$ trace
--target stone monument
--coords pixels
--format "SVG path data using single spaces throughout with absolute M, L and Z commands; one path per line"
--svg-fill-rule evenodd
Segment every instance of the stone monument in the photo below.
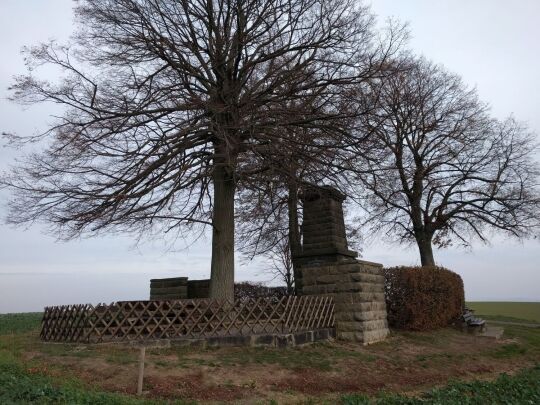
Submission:
M 302 252 L 295 256 L 295 262 L 300 268 L 301 277 L 297 282 L 297 289 L 300 295 L 329 294 L 333 296 L 335 304 L 335 316 L 336 338 L 368 344 L 383 340 L 389 334 L 384 289 L 384 277 L 381 264 L 356 259 L 357 253 L 348 249 L 342 206 L 345 196 L 337 190 L 328 186 L 319 187 L 311 186 L 304 190 L 303 199 Z

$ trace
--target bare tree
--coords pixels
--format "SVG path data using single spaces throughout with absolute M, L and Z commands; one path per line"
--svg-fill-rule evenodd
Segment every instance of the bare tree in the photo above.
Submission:
M 366 69 L 359 77 L 354 86 L 344 88 L 334 97 L 335 109 L 342 113 L 331 124 L 340 129 L 336 133 L 323 127 L 304 127 L 290 128 L 286 136 L 289 143 L 294 142 L 295 148 L 288 148 L 286 144 L 277 141 L 271 145 L 261 145 L 258 149 L 259 156 L 255 167 L 266 167 L 246 181 L 241 181 L 242 187 L 238 194 L 237 235 L 240 251 L 250 259 L 260 254 L 275 263 L 279 262 L 280 266 L 272 266 L 270 273 L 274 273 L 278 277 L 288 279 L 288 267 L 283 265 L 285 246 L 290 250 L 287 254 L 293 269 L 292 280 L 296 287 L 299 274 L 299 266 L 296 259 L 302 250 L 301 213 L 301 204 L 300 195 L 304 186 L 313 187 L 331 185 L 349 194 L 352 190 L 349 175 L 352 163 L 356 158 L 357 146 L 366 140 L 369 135 L 358 137 L 357 117 L 373 107 L 358 101 L 357 88 L 367 85 L 371 85 L 402 67 L 397 64 L 388 65 L 388 59 L 400 49 L 398 39 L 402 38 L 403 29 L 393 26 L 385 45 L 371 54 L 365 54 L 373 62 L 365 64 Z M 350 226 L 346 228 L 353 244 L 358 244 L 360 234 Z M 250 165 L 247 158 L 244 164 Z M 262 166 L 259 159 L 265 162 Z
M 295 292 L 295 281 L 293 264 L 293 260 L 289 243 L 289 238 L 285 234 L 280 240 L 271 250 L 264 254 L 270 262 L 270 267 L 266 272 L 272 275 L 274 279 L 277 278 L 285 284 L 287 294 L 292 296 Z
M 318 183 L 324 178 L 328 170 L 322 170 L 321 161 L 329 161 L 338 149 L 330 148 L 319 148 L 315 152 L 309 145 L 316 141 L 303 131 L 296 131 L 301 133 L 292 133 L 288 136 L 297 140 L 299 146 L 294 149 L 271 148 L 265 152 L 265 158 L 269 161 L 267 165 L 268 169 L 259 173 L 254 180 L 244 186 L 238 194 L 238 223 L 237 227 L 239 246 L 240 251 L 250 258 L 260 254 L 269 259 L 274 264 L 272 272 L 279 268 L 276 273 L 280 278 L 289 271 L 288 266 L 283 266 L 284 262 L 290 262 L 294 274 L 299 271 L 294 259 L 301 250 L 301 232 L 300 228 L 301 214 L 299 194 L 303 184 L 310 183 Z M 297 277 L 291 276 L 290 282 L 292 285 Z M 290 250 L 285 258 L 284 248 Z
M 44 44 L 27 50 L 29 73 L 17 78 L 12 88 L 13 99 L 22 103 L 52 102 L 64 107 L 64 114 L 37 139 L 45 139 L 49 146 L 41 153 L 32 155 L 1 180 L 15 191 L 8 220 L 17 224 L 44 219 L 65 237 L 111 230 L 137 232 L 180 230 L 199 224 L 212 225 L 211 297 L 232 298 L 234 274 L 234 198 L 239 183 L 266 169 L 260 150 L 274 144 L 291 150 L 299 146 L 287 136 L 291 128 L 315 128 L 326 133 L 314 146 L 331 149 L 333 136 L 344 133 L 338 122 L 344 113 L 336 108 L 335 97 L 368 72 L 374 43 L 372 14 L 356 0 L 79 0 L 75 8 L 79 29 L 70 45 Z M 34 76 L 34 69 L 44 64 L 59 68 L 63 73 L 57 83 L 40 80 Z
M 424 60 L 408 60 L 409 69 L 388 77 L 380 86 L 372 87 L 370 92 L 362 95 L 363 101 L 377 107 L 361 117 L 363 132 L 374 134 L 369 144 L 361 144 L 357 160 L 358 179 L 361 185 L 360 196 L 373 230 L 384 230 L 391 239 L 401 242 L 417 242 L 422 265 L 435 265 L 432 246 L 444 247 L 456 241 L 468 246 L 475 237 L 486 243 L 488 230 L 498 230 L 517 237 L 528 236 L 538 225 L 539 200 L 538 185 L 538 166 L 533 160 L 535 147 L 532 135 L 512 118 L 500 122 L 490 117 L 488 107 L 479 101 L 475 91 L 466 88 L 459 77 Z

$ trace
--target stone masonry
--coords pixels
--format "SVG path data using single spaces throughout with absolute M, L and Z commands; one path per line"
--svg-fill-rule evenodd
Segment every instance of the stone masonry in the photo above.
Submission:
M 304 210 L 302 253 L 295 257 L 301 271 L 300 290 L 301 295 L 328 294 L 333 296 L 335 304 L 336 338 L 368 344 L 383 340 L 389 334 L 384 289 L 384 277 L 381 264 L 356 259 L 357 253 L 349 250 L 346 238 L 342 204 L 345 198 L 340 192 L 330 187 L 310 188 L 305 191 L 303 196 Z

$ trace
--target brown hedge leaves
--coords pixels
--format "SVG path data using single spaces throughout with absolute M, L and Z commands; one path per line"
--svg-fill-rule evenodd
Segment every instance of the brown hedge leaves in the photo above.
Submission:
M 401 267 L 385 268 L 385 288 L 389 327 L 397 329 L 415 330 L 419 331 L 440 328 L 448 325 L 462 314 L 464 303 L 464 292 L 463 281 L 459 275 L 449 270 L 439 267 Z

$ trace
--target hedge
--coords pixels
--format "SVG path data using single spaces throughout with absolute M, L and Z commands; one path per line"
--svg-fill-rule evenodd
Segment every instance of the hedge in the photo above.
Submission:
M 464 305 L 464 292 L 463 281 L 459 275 L 449 270 L 439 267 L 403 267 L 384 268 L 385 278 L 385 290 L 389 327 L 396 329 L 414 330 L 418 331 L 434 329 L 447 326 L 459 318 L 463 311 Z
M 287 295 L 287 291 L 286 287 L 270 287 L 266 286 L 261 283 L 244 282 L 235 283 L 234 289 L 234 293 L 235 299 L 239 300 L 259 298 L 270 297 L 276 298 L 280 298 Z

